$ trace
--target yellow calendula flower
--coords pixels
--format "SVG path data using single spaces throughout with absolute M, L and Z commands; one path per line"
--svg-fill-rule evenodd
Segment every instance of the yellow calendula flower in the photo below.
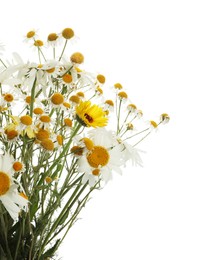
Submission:
M 107 125 L 108 119 L 105 114 L 105 113 L 102 108 L 94 104 L 93 106 L 90 101 L 86 101 L 82 102 L 82 100 L 79 105 L 76 106 L 76 112 L 77 120 L 82 124 L 85 126 L 90 127 L 103 127 Z

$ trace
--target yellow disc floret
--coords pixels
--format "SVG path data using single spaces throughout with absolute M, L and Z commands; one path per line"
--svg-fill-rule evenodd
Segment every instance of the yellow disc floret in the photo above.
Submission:
M 114 102 L 111 100 L 106 100 L 105 103 L 106 104 L 112 107 L 114 106 Z
M 43 112 L 44 112 L 42 108 L 35 108 L 33 111 L 34 114 L 39 115 L 43 114 Z
M 13 168 L 15 172 L 18 172 L 22 170 L 23 168 L 23 164 L 21 162 L 17 161 L 13 163 Z
M 120 99 L 127 99 L 128 97 L 127 93 L 123 91 L 121 92 L 119 92 L 118 95 Z
M 71 39 L 74 35 L 74 31 L 70 28 L 65 28 L 62 32 L 62 36 L 66 39 Z
M 92 140 L 88 138 L 84 137 L 86 138 L 82 138 L 81 140 L 84 144 L 88 150 L 92 150 L 94 146 L 94 144 Z
M 35 31 L 29 31 L 26 35 L 27 38 L 29 39 L 35 36 Z
M 105 148 L 101 146 L 94 146 L 91 152 L 89 152 L 87 156 L 87 160 L 90 166 L 95 167 L 93 168 L 98 168 L 100 166 L 104 166 L 108 164 L 110 156 L 106 148 Z
M 69 118 L 65 118 L 64 120 L 64 124 L 68 127 L 72 127 L 72 120 Z
M 34 45 L 37 47 L 42 47 L 44 45 L 43 41 L 39 40 L 35 40 Z
M 154 120 L 153 122 L 151 119 L 150 124 L 153 128 L 157 128 L 158 126 L 158 125 Z
M 42 129 L 38 129 L 40 130 L 36 133 L 36 138 L 41 141 L 46 140 L 44 139 L 49 139 L 50 135 L 48 131 L 47 130 L 40 128 Z
M 55 105 L 60 105 L 64 102 L 64 98 L 62 94 L 58 93 L 54 93 L 51 98 L 51 102 Z
M 44 115 L 40 116 L 40 121 L 44 123 L 50 123 L 51 122 L 51 118 L 47 115 Z
M 52 178 L 48 176 L 45 178 L 46 183 L 48 184 L 52 182 Z
M 44 139 L 41 143 L 41 145 L 45 150 L 52 151 L 54 150 L 54 144 L 51 139 Z
M 73 95 L 68 99 L 72 102 L 78 104 L 80 102 L 80 98 L 76 95 Z
M 114 88 L 116 89 L 120 89 L 119 90 L 123 88 L 121 84 L 120 83 L 116 83 L 115 85 L 114 83 Z
M 63 136 L 61 135 L 57 135 L 56 140 L 57 138 L 57 141 L 60 146 L 63 145 Z
M 30 104 L 31 102 L 31 96 L 26 96 L 25 100 L 27 104 Z
M 73 62 L 79 64 L 83 63 L 84 62 L 84 58 L 83 54 L 79 52 L 76 52 L 72 54 L 70 58 L 71 62 Z
M 170 119 L 169 115 L 167 113 L 163 113 L 162 115 L 161 113 L 160 119 L 162 123 L 168 123 Z
M 97 81 L 98 79 L 99 83 L 104 84 L 106 80 L 105 76 L 101 74 L 98 74 L 97 77 Z
M 0 171 L 0 196 L 4 195 L 9 189 L 10 187 L 10 180 L 9 176 L 5 173 Z
M 46 72 L 50 74 L 54 72 L 55 71 L 55 67 L 53 67 L 49 69 L 46 69 Z
M 5 132 L 7 136 L 7 138 L 8 140 L 12 140 L 18 136 L 18 131 L 14 130 L 6 130 Z
M 32 119 L 29 115 L 25 115 L 25 116 L 20 117 L 20 122 L 25 125 L 27 125 L 27 126 L 32 124 Z
M 12 102 L 14 99 L 13 95 L 8 93 L 9 94 L 5 94 L 4 96 L 4 100 L 8 102 Z
M 67 73 L 63 75 L 62 78 L 64 82 L 69 84 L 70 83 L 72 82 L 72 76 L 69 74 Z
M 93 175 L 98 176 L 100 173 L 100 169 L 94 169 L 92 172 Z
M 71 106 L 69 103 L 65 102 L 63 102 L 63 106 L 67 109 L 69 109 Z
M 59 36 L 55 33 L 50 33 L 48 36 L 47 40 L 50 41 L 56 41 L 58 37 Z

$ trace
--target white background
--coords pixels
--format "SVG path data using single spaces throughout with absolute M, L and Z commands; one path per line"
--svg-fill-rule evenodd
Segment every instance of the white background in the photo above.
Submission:
M 136 0 L 111 1 L 107 0 L 45 1 L 26 1 L 2 1 L 1 5 L 0 26 L 1 24 L 0 41 L 13 51 L 24 52 L 23 36 L 31 29 L 38 29 L 42 39 L 52 32 L 59 32 L 66 27 L 71 27 L 80 39 L 74 49 L 84 53 L 88 70 L 104 74 L 110 83 L 120 82 L 126 89 L 132 102 L 143 110 L 145 117 L 156 121 L 163 112 L 169 113 L 171 117 L 170 123 L 146 140 L 142 147 L 147 153 L 143 156 L 144 168 L 126 168 L 122 177 L 117 176 L 104 189 L 94 194 L 92 199 L 82 213 L 81 218 L 71 230 L 66 239 L 59 256 L 64 260 L 77 260 L 81 259 L 94 260 L 110 259 L 141 260 L 176 260 L 181 259 L 200 260 L 200 211 L 199 131 L 200 105 L 199 107 L 200 67 L 200 12 L 199 1 L 189 0 L 170 0 L 166 1 L 158 0 Z

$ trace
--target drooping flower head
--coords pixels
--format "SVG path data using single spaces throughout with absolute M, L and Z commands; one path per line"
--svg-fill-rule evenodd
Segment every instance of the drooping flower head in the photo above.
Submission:
M 90 127 L 103 127 L 107 125 L 108 119 L 105 114 L 105 113 L 102 108 L 94 104 L 93 106 L 90 101 L 86 101 L 82 102 L 82 100 L 79 105 L 76 106 L 76 116 L 78 121 L 85 126 Z

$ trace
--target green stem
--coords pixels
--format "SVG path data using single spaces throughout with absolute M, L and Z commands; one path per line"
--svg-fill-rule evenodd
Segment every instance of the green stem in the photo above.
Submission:
M 62 52 L 60 56 L 59 61 L 60 61 L 64 53 L 67 43 L 67 39 L 66 39 Z
M 30 116 L 32 117 L 33 112 L 33 108 L 35 96 L 35 91 L 37 78 L 36 76 L 31 90 L 31 96 L 30 111 Z
M 119 109 L 117 115 L 117 134 L 119 134 L 120 130 L 120 125 L 119 127 L 120 121 L 120 114 L 122 101 L 120 98 Z

